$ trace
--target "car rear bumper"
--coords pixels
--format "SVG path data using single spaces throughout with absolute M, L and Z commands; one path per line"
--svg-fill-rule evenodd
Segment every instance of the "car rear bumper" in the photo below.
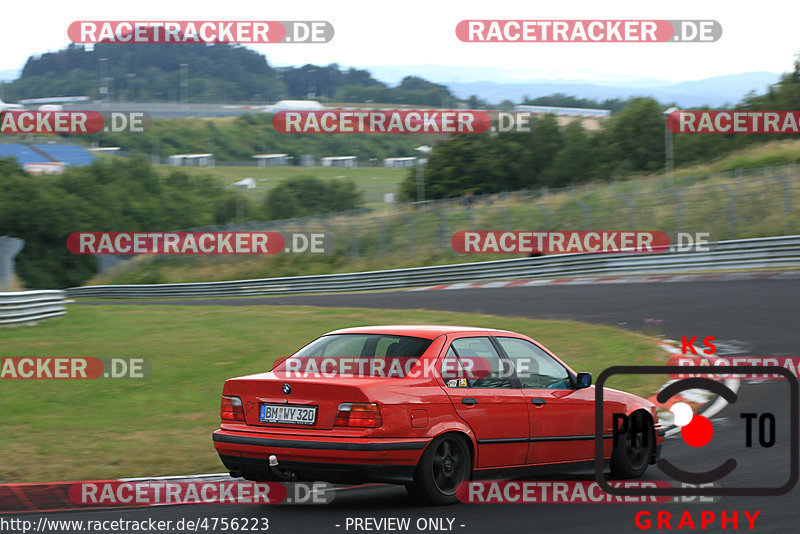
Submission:
M 416 465 L 388 465 L 343 464 L 287 461 L 279 460 L 278 468 L 282 471 L 291 474 L 291 480 L 306 481 L 324 481 L 333 483 L 354 484 L 362 484 L 370 482 L 380 483 L 407 484 L 412 483 Z M 231 456 L 220 454 L 220 459 L 233 476 L 240 476 L 248 480 L 263 481 L 280 481 L 288 479 L 274 472 L 265 459 L 240 456 Z
M 282 475 L 290 474 L 293 480 L 318 480 L 343 483 L 384 482 L 389 483 L 408 483 L 412 481 L 415 468 L 429 440 L 416 438 L 399 438 L 385 439 L 277 436 L 258 433 L 217 430 L 213 435 L 214 445 L 224 465 L 235 474 L 254 480 L 280 480 Z M 270 467 L 268 460 L 272 454 L 278 459 L 277 472 Z

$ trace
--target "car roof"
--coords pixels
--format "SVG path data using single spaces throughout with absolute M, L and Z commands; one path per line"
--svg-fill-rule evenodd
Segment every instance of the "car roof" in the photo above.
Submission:
M 468 332 L 481 333 L 488 335 L 516 333 L 510 331 L 476 327 L 459 326 L 437 325 L 379 325 L 375 326 L 367 326 L 342 329 L 327 333 L 326 335 L 335 334 L 381 334 L 420 337 L 422 338 L 433 339 L 441 335 L 447 334 Z

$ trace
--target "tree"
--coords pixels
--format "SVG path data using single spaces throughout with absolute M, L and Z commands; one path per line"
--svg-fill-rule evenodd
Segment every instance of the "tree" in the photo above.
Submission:
M 662 168 L 664 164 L 664 140 L 665 118 L 662 113 L 662 106 L 653 98 L 636 98 L 616 115 L 609 119 L 603 136 L 608 150 L 606 160 L 609 170 L 613 174 L 624 171 L 649 172 Z
M 550 186 L 559 187 L 577 183 L 583 183 L 591 181 L 597 177 L 598 151 L 594 139 L 587 134 L 581 122 L 576 120 L 569 123 L 566 127 L 563 134 L 563 145 L 554 158 L 552 164 L 545 172 L 545 182 Z
M 548 114 L 531 120 L 531 132 L 522 138 L 524 152 L 522 176 L 520 182 L 520 187 L 536 187 L 544 184 L 543 172 L 552 164 L 554 158 L 563 145 L 562 135 L 555 116 Z
M 276 220 L 357 209 L 363 204 L 362 195 L 352 180 L 331 179 L 326 181 L 309 175 L 295 178 L 282 182 L 271 189 L 267 194 L 264 201 L 264 208 L 269 219 Z
M 471 95 L 467 101 L 467 106 L 471 109 L 485 109 L 488 105 L 487 100 L 480 98 L 476 95 Z
M 90 166 L 68 169 L 60 176 L 30 176 L 13 163 L 0 160 L 0 211 L 4 215 L 0 220 L 0 234 L 24 239 L 25 247 L 16 258 L 17 271 L 27 288 L 56 288 L 81 284 L 96 272 L 96 261 L 92 256 L 71 254 L 64 245 L 69 233 L 84 231 L 164 231 L 229 223 L 237 219 L 240 203 L 235 192 L 226 189 L 215 179 L 207 176 L 191 177 L 183 172 L 173 171 L 166 175 L 160 174 L 145 160 L 112 159 L 96 162 Z M 247 215 L 246 201 L 243 206 Z

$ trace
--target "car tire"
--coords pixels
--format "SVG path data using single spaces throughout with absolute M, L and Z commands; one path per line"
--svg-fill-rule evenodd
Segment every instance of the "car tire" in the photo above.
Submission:
M 643 411 L 636 411 L 630 417 L 627 431 L 615 440 L 610 463 L 610 473 L 613 479 L 629 479 L 638 478 L 642 476 L 650 463 L 655 444 L 652 418 Z
M 413 483 L 405 486 L 409 495 L 417 502 L 426 504 L 441 505 L 453 504 L 457 502 L 456 491 L 460 483 L 470 479 L 472 471 L 472 456 L 469 448 L 464 438 L 452 433 L 439 436 L 430 443 L 423 454 L 415 471 Z

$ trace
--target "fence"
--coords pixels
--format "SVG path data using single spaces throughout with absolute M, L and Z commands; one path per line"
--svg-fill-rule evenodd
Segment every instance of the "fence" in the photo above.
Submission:
M 29 291 L 0 293 L 0 326 L 10 326 L 26 324 L 35 324 L 40 320 L 66 314 L 65 298 L 65 292 L 57 290 L 40 290 L 36 291 Z
M 341 259 L 341 263 L 360 261 L 363 268 L 457 262 L 458 256 L 450 244 L 452 235 L 458 230 L 529 230 L 544 231 L 567 230 L 662 231 L 672 234 L 679 232 L 709 232 L 718 241 L 775 235 L 800 233 L 800 220 L 796 208 L 800 203 L 800 166 L 788 165 L 699 176 L 667 177 L 577 186 L 554 190 L 539 190 L 456 198 L 395 206 L 378 213 L 365 210 L 277 221 L 255 222 L 189 229 L 195 231 L 231 231 L 324 232 L 330 235 L 333 244 L 329 254 Z M 225 264 L 242 258 L 214 258 L 206 260 Z M 194 260 L 174 257 L 157 261 L 181 262 Z M 114 263 L 104 259 L 102 268 Z M 484 256 L 479 259 L 492 259 L 502 256 Z M 268 263 L 262 271 L 269 271 Z
M 152 298 L 245 296 L 295 293 L 330 292 L 388 289 L 477 280 L 608 274 L 651 274 L 750 269 L 800 267 L 800 235 L 780 237 L 722 242 L 714 250 L 707 252 L 648 254 L 573 254 L 401 269 L 355 273 L 216 282 L 169 284 L 89 286 L 67 289 L 69 297 L 112 298 Z

